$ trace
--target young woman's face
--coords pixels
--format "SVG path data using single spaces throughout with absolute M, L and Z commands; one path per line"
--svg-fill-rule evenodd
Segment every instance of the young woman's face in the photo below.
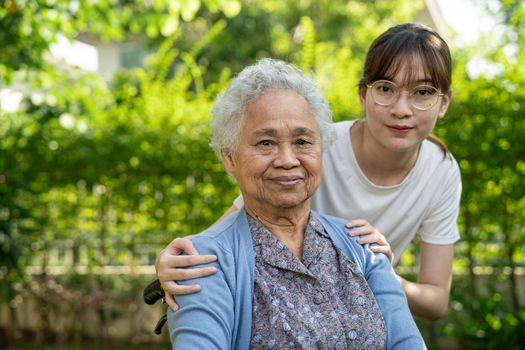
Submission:
M 431 77 L 425 74 L 421 60 L 415 62 L 419 67 L 414 77 L 414 81 L 406 82 L 405 78 L 409 72 L 408 63 L 404 64 L 395 75 L 386 79 L 396 84 L 402 91 L 396 101 L 387 106 L 380 105 L 374 101 L 370 87 L 361 89 L 360 94 L 361 105 L 366 114 L 366 123 L 374 142 L 387 150 L 397 152 L 409 152 L 417 150 L 422 141 L 430 134 L 438 118 L 443 117 L 447 110 L 451 96 L 450 92 L 438 92 L 445 94 L 438 98 L 437 103 L 428 110 L 421 110 L 412 106 L 408 92 L 414 87 L 422 84 L 431 85 Z M 414 62 L 410 60 L 406 62 Z

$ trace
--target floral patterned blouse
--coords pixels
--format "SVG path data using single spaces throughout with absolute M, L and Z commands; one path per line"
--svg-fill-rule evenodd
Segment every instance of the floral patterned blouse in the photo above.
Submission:
M 305 234 L 302 262 L 295 257 L 289 249 L 258 221 L 248 215 L 248 221 L 253 239 L 255 258 L 255 280 L 253 302 L 253 314 L 251 349 L 382 349 L 386 347 L 386 327 L 379 308 L 367 283 L 356 264 L 348 259 L 334 244 L 318 220 L 311 215 Z

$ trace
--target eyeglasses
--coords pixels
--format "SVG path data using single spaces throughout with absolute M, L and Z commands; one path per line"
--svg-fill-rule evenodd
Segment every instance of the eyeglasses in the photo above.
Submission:
M 413 107 L 419 110 L 427 110 L 433 107 L 438 101 L 440 96 L 444 96 L 444 94 L 439 92 L 436 88 L 430 85 L 419 85 L 408 89 L 408 100 Z M 398 101 L 400 95 L 402 90 L 393 82 L 385 80 L 379 80 L 366 85 L 371 91 L 371 95 L 375 103 L 382 106 L 388 106 L 393 104 Z

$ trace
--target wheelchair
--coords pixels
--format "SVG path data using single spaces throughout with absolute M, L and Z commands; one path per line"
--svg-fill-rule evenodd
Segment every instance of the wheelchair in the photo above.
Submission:
M 157 279 L 150 283 L 144 288 L 143 295 L 143 299 L 146 304 L 151 305 L 155 304 L 158 300 L 162 300 L 163 303 L 165 303 L 165 293 L 160 284 L 159 280 Z M 162 329 L 167 320 L 167 314 L 165 313 L 159 320 L 156 325 L 154 329 L 154 333 L 158 335 L 162 334 Z

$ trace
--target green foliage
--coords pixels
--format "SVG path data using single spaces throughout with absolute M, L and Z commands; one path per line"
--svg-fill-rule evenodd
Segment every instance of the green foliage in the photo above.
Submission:
M 84 288 L 82 296 L 102 290 L 112 295 L 133 293 L 120 282 L 97 279 L 100 266 L 152 264 L 158 250 L 176 236 L 199 232 L 214 222 L 236 197 L 236 187 L 209 146 L 209 111 L 217 94 L 225 88 L 233 75 L 260 57 L 278 57 L 292 62 L 315 75 L 330 103 L 336 120 L 353 119 L 361 115 L 357 87 L 364 55 L 372 39 L 393 24 L 408 21 L 423 5 L 423 1 L 331 1 L 260 0 L 120 1 L 5 0 L 0 10 L 0 84 L 21 80 L 27 87 L 19 112 L 0 111 L 0 280 L 0 298 L 16 307 L 27 266 L 51 267 L 72 262 L 68 280 L 56 282 L 67 289 Z M 523 107 L 525 103 L 525 51 L 522 46 L 524 8 L 520 1 L 502 1 L 498 12 L 507 29 L 499 41 L 487 39 L 482 47 L 454 50 L 453 102 L 446 117 L 439 121 L 434 132 L 444 139 L 460 165 L 463 179 L 463 193 L 460 222 L 462 240 L 458 245 L 455 269 L 462 273 L 453 288 L 450 316 L 433 326 L 430 333 L 453 338 L 463 348 L 524 346 L 519 330 L 524 328 L 523 286 L 518 283 L 525 264 L 525 155 Z M 79 35 L 115 42 L 138 36 L 152 52 L 144 67 L 119 71 L 110 82 L 77 69 L 57 67 L 44 58 L 59 35 L 71 39 Z M 496 68 L 494 74 L 472 73 L 473 56 Z M 489 266 L 498 287 L 480 277 L 479 270 Z M 35 287 L 33 296 L 50 292 L 59 305 L 61 293 Z M 417 248 L 402 258 L 404 265 L 416 264 Z M 86 268 L 92 282 L 78 281 L 77 267 Z M 105 306 L 106 313 L 117 317 L 120 311 Z
M 484 281 L 484 287 L 488 289 L 486 293 L 479 294 L 473 299 L 471 294 L 462 292 L 469 289 L 468 283 L 462 285 L 462 291 L 453 290 L 452 295 L 453 300 L 450 319 L 443 328 L 444 335 L 456 339 L 461 348 L 476 349 L 520 349 L 525 345 L 525 335 L 522 331 L 525 326 L 525 308 L 515 310 L 504 296 L 510 294 L 510 290 L 502 290 L 501 286 L 496 285 L 492 278 Z M 504 278 L 498 278 L 499 282 L 504 283 Z M 508 277 L 501 274 L 500 277 Z
M 444 120 L 439 123 L 436 133 L 445 139 L 460 165 L 463 181 L 463 191 L 460 222 L 462 241 L 458 246 L 455 268 L 468 273 L 453 285 L 450 317 L 442 323 L 442 331 L 446 336 L 455 338 L 462 348 L 477 349 L 516 349 L 525 347 L 525 340 L 523 336 L 525 308 L 522 297 L 525 291 L 521 283 L 525 264 L 525 179 L 523 165 L 525 150 L 525 119 L 522 114 L 525 103 L 525 71 L 519 61 L 525 54 L 523 47 L 514 45 L 516 38 L 523 35 L 523 28 L 514 15 L 524 11 L 519 1 L 502 1 L 501 10 L 508 25 L 506 35 L 496 40 L 490 37 L 482 39 L 485 45 L 456 53 L 453 82 L 453 102 Z M 479 67 L 469 61 L 469 57 L 480 57 L 476 61 Z M 491 71 L 483 67 L 497 67 Z

